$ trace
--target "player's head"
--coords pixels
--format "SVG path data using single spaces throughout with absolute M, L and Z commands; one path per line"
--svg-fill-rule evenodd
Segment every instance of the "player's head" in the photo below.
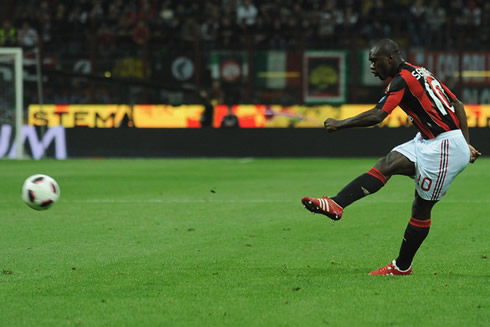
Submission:
M 373 74 L 383 80 L 389 77 L 394 77 L 398 71 L 398 67 L 403 60 L 401 54 L 400 49 L 397 43 L 390 39 L 383 39 L 376 42 L 371 48 L 369 54 L 369 60 L 372 62 L 370 67 Z

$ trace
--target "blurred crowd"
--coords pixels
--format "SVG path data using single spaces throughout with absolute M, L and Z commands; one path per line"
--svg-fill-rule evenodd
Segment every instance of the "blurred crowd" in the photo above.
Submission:
M 332 48 L 349 46 L 355 42 L 362 46 L 370 40 L 385 37 L 393 38 L 412 47 L 424 47 L 434 49 L 453 49 L 457 47 L 468 49 L 488 49 L 489 41 L 490 1 L 486 0 L 347 0 L 343 1 L 331 0 L 134 0 L 27 0 L 15 2 L 14 11 L 2 24 L 0 31 L 0 46 L 21 46 L 27 48 L 38 45 L 57 44 L 63 45 L 68 41 L 78 40 L 82 42 L 93 41 L 100 46 L 113 47 L 125 44 L 157 44 L 169 46 L 200 40 L 205 48 L 222 49 L 236 49 L 252 46 L 259 49 L 275 49 Z

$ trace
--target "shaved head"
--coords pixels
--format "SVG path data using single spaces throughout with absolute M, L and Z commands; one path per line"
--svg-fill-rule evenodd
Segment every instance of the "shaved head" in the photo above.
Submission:
M 397 43 L 390 39 L 383 39 L 374 43 L 369 52 L 369 60 L 372 62 L 370 67 L 373 74 L 383 80 L 389 77 L 393 77 L 397 74 L 400 65 L 404 60 L 401 55 L 400 49 Z
M 395 54 L 401 55 L 400 50 L 400 49 L 397 43 L 390 39 L 384 39 L 377 41 L 371 48 L 371 52 L 379 56 L 384 56 L 397 55 Z

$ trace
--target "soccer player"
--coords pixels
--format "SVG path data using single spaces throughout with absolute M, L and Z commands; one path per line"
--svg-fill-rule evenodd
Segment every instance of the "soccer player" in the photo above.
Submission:
M 333 220 L 340 220 L 347 206 L 369 194 L 373 194 L 383 187 L 392 175 L 404 175 L 414 178 L 416 191 L 410 220 L 406 229 L 398 257 L 389 264 L 371 272 L 370 275 L 412 275 L 412 261 L 416 252 L 428 234 L 431 223 L 431 209 L 446 193 L 454 178 L 466 167 L 469 162 L 473 162 L 482 154 L 469 144 L 469 136 L 464 105 L 441 81 L 425 68 L 413 65 L 403 60 L 398 44 L 389 39 L 384 39 L 375 43 L 369 53 L 371 72 L 382 80 L 393 78 L 386 89 L 385 94 L 374 108 L 358 115 L 344 120 L 326 119 L 324 125 L 328 132 L 332 132 L 347 128 L 372 126 L 382 122 L 397 106 L 401 107 L 418 130 L 414 139 L 398 146 L 378 161 L 372 169 L 355 179 L 341 190 L 336 196 L 316 198 L 306 197 L 301 200 L 308 211 L 325 215 Z

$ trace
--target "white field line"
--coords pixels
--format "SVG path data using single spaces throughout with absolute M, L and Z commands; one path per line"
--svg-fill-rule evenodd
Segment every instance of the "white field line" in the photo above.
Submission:
M 65 202 L 78 203 L 211 203 L 273 203 L 285 203 L 291 201 L 281 200 L 274 200 L 252 199 L 241 199 L 236 200 L 232 199 L 225 200 L 207 199 L 156 199 L 138 200 L 130 199 L 126 200 L 122 199 L 103 199 L 97 200 L 68 200 Z
M 92 200 L 63 200 L 63 202 L 74 203 L 146 203 L 159 203 L 163 204 L 182 203 L 253 203 L 292 203 L 301 202 L 297 199 L 288 200 L 274 199 L 148 199 L 144 200 L 126 199 L 94 199 Z M 481 203 L 490 203 L 490 200 L 465 200 L 443 199 L 441 203 L 461 203 L 463 204 L 472 203 L 476 204 Z M 382 203 L 408 203 L 412 200 L 407 201 L 403 200 L 380 199 L 376 200 L 360 201 L 366 203 L 373 203 L 377 202 Z
M 65 203 L 66 203 L 107 204 L 165 204 L 177 204 L 182 203 L 186 204 L 199 203 L 241 203 L 245 204 L 250 203 L 250 204 L 257 203 L 279 203 L 288 204 L 286 203 L 300 204 L 300 200 L 295 198 L 286 200 L 282 199 L 148 199 L 144 200 L 142 199 L 138 200 L 132 199 L 103 199 L 81 200 L 74 200 L 63 198 L 60 200 Z M 465 204 L 490 204 L 490 199 L 486 200 L 465 200 L 443 199 L 440 203 L 455 203 L 464 205 Z M 363 200 L 358 204 L 372 204 L 377 202 L 380 203 L 397 203 L 404 204 L 411 203 L 412 199 L 406 200 L 378 199 L 380 200 Z M 0 199 L 0 203 L 7 203 L 12 202 L 11 200 Z

